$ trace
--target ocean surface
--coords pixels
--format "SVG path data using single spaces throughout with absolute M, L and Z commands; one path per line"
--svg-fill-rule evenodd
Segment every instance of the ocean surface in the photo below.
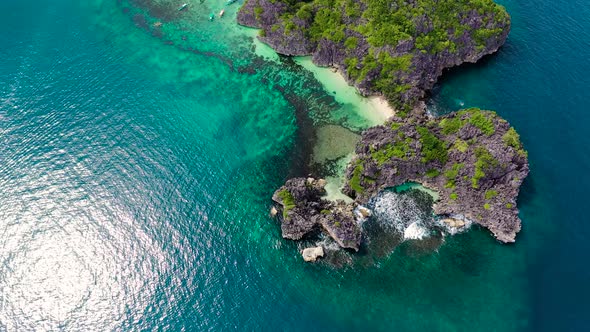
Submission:
M 177 1 L 153 0 L 25 1 L 0 0 L 0 211 L 0 331 L 141 331 L 266 330 L 307 331 L 583 331 L 590 322 L 590 225 L 587 214 L 590 159 L 590 8 L 585 1 L 501 1 L 512 16 L 512 30 L 503 49 L 480 62 L 448 71 L 434 90 L 427 106 L 433 113 L 442 114 L 470 105 L 495 110 L 517 129 L 529 154 L 531 170 L 518 199 L 523 228 L 514 245 L 499 245 L 487 231 L 474 227 L 463 233 L 425 241 L 404 241 L 377 237 L 358 255 L 337 251 L 332 259 L 315 264 L 303 263 L 296 243 L 281 239 L 278 223 L 269 217 L 271 193 L 290 176 L 337 174 L 338 163 L 317 164 L 312 156 L 322 137 L 341 137 L 350 144 L 372 121 L 357 104 L 345 102 L 291 58 L 278 57 L 251 39 L 257 31 L 238 27 L 234 17 L 241 2 L 227 7 L 225 16 L 210 22 L 207 17 L 225 7 L 222 0 L 189 1 L 189 9 L 179 13 Z M 414 219 L 427 214 L 422 194 L 400 194 L 396 208 Z

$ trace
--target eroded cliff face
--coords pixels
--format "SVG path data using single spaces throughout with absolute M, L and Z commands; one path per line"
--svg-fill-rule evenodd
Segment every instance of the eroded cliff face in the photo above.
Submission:
M 529 172 L 528 160 L 517 133 L 508 123 L 493 112 L 469 109 L 434 119 L 423 117 L 404 121 L 394 119 L 385 125 L 371 128 L 364 132 L 356 150 L 357 158 L 351 162 L 346 174 L 348 181 L 344 191 L 356 199 L 356 203 L 363 204 L 383 189 L 399 185 L 409 181 L 417 182 L 437 191 L 441 197 L 433 209 L 437 215 L 462 215 L 490 230 L 499 241 L 512 243 L 521 228 L 516 201 L 520 186 Z
M 463 2 L 448 0 L 437 1 L 423 0 L 378 2 L 373 0 L 345 0 L 300 2 L 284 0 L 248 0 L 238 13 L 238 22 L 243 25 L 262 29 L 259 38 L 281 54 L 290 55 L 312 55 L 314 63 L 321 66 L 333 66 L 341 69 L 350 84 L 356 86 L 363 95 L 382 94 L 401 112 L 410 111 L 415 105 L 436 82 L 443 70 L 467 62 L 475 62 L 484 56 L 496 52 L 505 41 L 510 29 L 510 18 L 504 9 L 490 0 L 470 0 Z
M 343 202 L 333 202 L 322 199 L 326 183 L 323 179 L 305 178 L 295 178 L 289 180 L 273 194 L 273 200 L 281 206 L 281 230 L 283 238 L 294 240 L 299 240 L 321 230 L 334 239 L 340 247 L 358 251 L 361 243 L 361 226 L 354 214 L 355 204 L 347 204 Z
M 356 149 L 356 156 L 351 162 L 346 172 L 346 184 L 343 191 L 354 199 L 354 203 L 330 202 L 323 199 L 325 181 L 299 178 L 290 180 L 274 194 L 273 199 L 282 207 L 281 230 L 284 238 L 298 240 L 316 231 L 323 231 L 344 248 L 358 249 L 362 239 L 362 220 L 371 213 L 361 207 L 385 189 L 398 186 L 408 182 L 417 182 L 438 192 L 439 198 L 434 207 L 434 212 L 453 227 L 462 227 L 465 222 L 455 226 L 460 220 L 444 218 L 461 216 L 490 230 L 499 241 L 506 243 L 513 242 L 521 227 L 516 201 L 520 186 L 528 174 L 529 170 L 527 155 L 514 128 L 493 112 L 476 109 L 467 109 L 435 119 L 425 116 L 407 119 L 393 119 L 385 125 L 374 127 L 365 131 Z
M 521 183 L 529 172 L 527 156 L 515 130 L 493 112 L 471 109 L 434 119 L 425 115 L 422 99 L 445 69 L 467 62 L 474 62 L 498 50 L 505 41 L 510 29 L 510 19 L 504 8 L 489 0 L 387 0 L 313 0 L 306 2 L 291 0 L 248 0 L 237 15 L 240 24 L 261 29 L 260 39 L 284 55 L 312 55 L 314 63 L 321 66 L 333 66 L 342 70 L 349 83 L 357 87 L 362 94 L 383 94 L 397 110 L 398 117 L 384 125 L 366 129 L 356 149 L 356 157 L 350 164 L 346 173 L 347 183 L 343 191 L 354 199 L 354 203 L 333 203 L 322 199 L 323 182 L 312 179 L 291 179 L 272 198 L 283 208 L 282 229 L 284 238 L 301 239 L 316 230 L 324 231 L 343 247 L 358 250 L 362 235 L 362 228 L 353 211 L 383 190 L 409 182 L 418 182 L 437 191 L 441 196 L 434 208 L 435 213 L 443 217 L 460 215 L 489 229 L 500 242 L 513 242 L 521 227 L 516 201 Z

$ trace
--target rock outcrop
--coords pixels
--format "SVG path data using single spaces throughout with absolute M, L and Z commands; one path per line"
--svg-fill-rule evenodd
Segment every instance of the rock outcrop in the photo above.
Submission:
M 510 17 L 502 7 L 489 0 L 474 0 L 460 1 L 448 0 L 390 1 L 387 7 L 382 1 L 368 0 L 334 1 L 330 4 L 316 0 L 304 3 L 285 0 L 247 0 L 238 13 L 238 22 L 243 25 L 262 29 L 259 39 L 269 45 L 279 53 L 286 55 L 312 55 L 314 63 L 321 66 L 332 66 L 341 69 L 349 83 L 357 87 L 363 95 L 382 94 L 400 111 L 410 111 L 415 105 L 434 84 L 445 69 L 467 62 L 475 62 L 484 56 L 495 52 L 505 41 L 510 28 Z
M 329 235 L 342 247 L 358 251 L 361 240 L 361 228 L 355 217 L 354 212 L 355 205 L 342 202 L 335 203 L 322 199 L 321 195 L 325 193 L 324 188 L 326 181 L 310 178 L 295 178 L 287 181 L 285 185 L 278 189 L 273 196 L 273 200 L 280 205 L 282 210 L 281 225 L 281 230 L 283 238 L 294 240 L 299 240 L 318 231 L 322 231 Z
M 348 167 L 346 175 L 348 182 L 344 190 L 361 205 L 383 189 L 400 185 L 406 182 L 416 182 L 437 191 L 441 197 L 433 208 L 437 215 L 462 215 L 488 229 L 502 242 L 513 242 L 521 227 L 516 201 L 521 183 L 529 172 L 528 160 L 517 133 L 508 123 L 493 112 L 469 109 L 434 119 L 425 117 L 408 120 L 394 119 L 384 125 L 371 128 L 364 132 L 356 151 L 357 156 Z
M 323 257 L 324 255 L 324 251 L 322 246 L 317 246 L 319 247 L 315 247 L 305 248 L 302 252 L 302 256 L 305 262 L 314 262 L 319 258 Z
M 347 167 L 344 192 L 356 200 L 349 204 L 342 201 L 334 203 L 323 199 L 325 182 L 321 180 L 299 178 L 291 179 L 273 195 L 273 200 L 282 206 L 283 216 L 281 226 L 283 238 L 298 240 L 316 230 L 324 232 L 333 238 L 341 247 L 359 250 L 362 234 L 359 220 L 369 217 L 371 212 L 361 206 L 384 189 L 410 182 L 417 182 L 438 192 L 439 198 L 434 207 L 434 213 L 444 217 L 441 222 L 449 227 L 460 228 L 466 225 L 464 221 L 450 216 L 462 216 L 490 230 L 500 242 L 513 242 L 521 227 L 516 201 L 520 186 L 528 174 L 529 170 L 527 155 L 514 128 L 493 112 L 476 109 L 467 109 L 435 119 L 425 117 L 402 120 L 396 117 L 385 125 L 370 128 L 364 132 L 356 150 L 356 156 Z
M 423 98 L 426 91 L 432 88 L 444 69 L 479 59 L 498 50 L 505 41 L 510 29 L 510 18 L 504 9 L 490 0 L 398 0 L 383 1 L 369 0 L 295 2 L 288 0 L 247 0 L 237 15 L 240 24 L 261 29 L 260 39 L 284 55 L 312 55 L 314 63 L 321 66 L 332 66 L 341 69 L 349 83 L 357 87 L 363 95 L 382 94 L 396 107 L 398 116 L 384 125 L 365 130 L 356 149 L 356 156 L 346 170 L 347 183 L 343 191 L 355 200 L 352 204 L 330 202 L 323 199 L 325 181 L 308 178 L 291 179 L 273 195 L 273 200 L 282 206 L 281 230 L 284 238 L 298 240 L 319 231 L 329 234 L 341 247 L 358 250 L 362 238 L 360 220 L 370 215 L 370 211 L 357 208 L 386 188 L 416 181 L 438 192 L 441 198 L 434 207 L 435 213 L 446 218 L 439 224 L 454 230 L 475 222 L 489 229 L 500 242 L 513 242 L 521 227 L 516 201 L 520 186 L 529 172 L 527 156 L 516 132 L 508 123 L 492 112 L 471 109 L 434 119 L 424 115 Z
M 449 218 L 446 218 L 441 220 L 441 221 L 450 227 L 456 228 L 460 228 L 465 226 L 465 222 L 463 220 L 459 219 Z

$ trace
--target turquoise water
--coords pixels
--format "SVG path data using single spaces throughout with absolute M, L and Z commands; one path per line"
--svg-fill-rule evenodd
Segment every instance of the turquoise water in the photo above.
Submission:
M 236 6 L 228 7 L 225 17 L 208 23 L 207 16 L 223 7 L 207 0 L 202 6 L 195 1 L 188 12 L 177 13 L 176 4 L 166 1 L 90 1 L 79 4 L 61 0 L 36 2 L 35 6 L 11 0 L 0 2 L 0 18 L 4 25 L 0 39 L 0 203 L 0 330 L 189 330 L 471 330 L 582 330 L 587 322 L 590 270 L 585 261 L 590 233 L 584 208 L 588 181 L 584 175 L 590 164 L 587 127 L 590 78 L 590 10 L 580 1 L 523 3 L 503 0 L 513 18 L 513 28 L 506 46 L 496 55 L 479 64 L 452 70 L 434 91 L 430 108 L 442 114 L 464 105 L 494 109 L 517 128 L 530 154 L 531 172 L 519 198 L 524 228 L 515 245 L 500 245 L 480 228 L 445 239 L 436 250 L 420 250 L 408 242 L 387 253 L 361 253 L 340 267 L 326 264 L 303 264 L 296 244 L 281 239 L 277 224 L 268 217 L 271 193 L 288 177 L 318 170 L 308 165 L 315 127 L 336 123 L 356 131 L 368 124 L 352 111 L 344 113 L 329 92 L 291 60 L 274 61 L 255 56 L 249 31 L 234 26 Z

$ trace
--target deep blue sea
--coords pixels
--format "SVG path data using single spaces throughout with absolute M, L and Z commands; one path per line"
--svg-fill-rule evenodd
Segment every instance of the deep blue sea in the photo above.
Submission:
M 307 71 L 288 58 L 267 58 L 256 54 L 251 31 L 236 26 L 235 13 L 242 1 L 227 8 L 225 17 L 209 22 L 207 17 L 223 8 L 223 0 L 189 1 L 189 10 L 179 13 L 177 1 L 159 0 L 20 1 L 0 0 L 0 283 L 0 331 L 201 331 L 206 330 L 373 331 L 584 331 L 590 323 L 590 225 L 587 214 L 590 154 L 590 6 L 582 0 L 501 1 L 512 17 L 512 30 L 504 48 L 479 63 L 449 70 L 434 90 L 428 104 L 431 111 L 441 114 L 470 106 L 495 110 L 519 131 L 532 167 L 518 200 L 523 227 L 515 245 L 501 245 L 479 227 L 447 238 L 433 250 L 405 243 L 382 253 L 342 254 L 341 264 L 304 264 L 295 243 L 281 239 L 278 223 L 269 217 L 270 194 L 290 176 L 326 172 L 326 167 L 309 165 L 317 128 L 332 124 L 357 132 L 368 125 L 344 107 Z

